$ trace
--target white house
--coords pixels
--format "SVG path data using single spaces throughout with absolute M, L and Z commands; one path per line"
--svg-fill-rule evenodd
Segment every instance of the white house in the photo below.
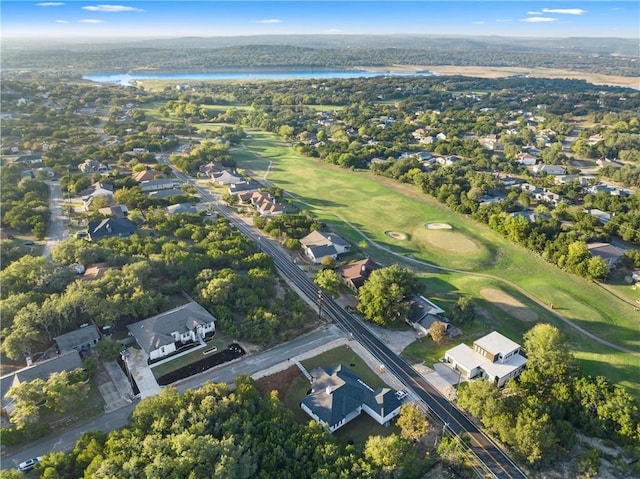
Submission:
M 526 166 L 531 166 L 536 165 L 537 161 L 537 157 L 527 152 L 521 152 L 516 155 L 516 159 L 519 164 Z
M 333 432 L 361 414 L 363 411 L 381 425 L 387 424 L 391 419 L 399 414 L 401 403 L 398 393 L 388 388 L 379 388 L 375 390 L 362 381 L 359 377 L 343 365 L 332 368 L 316 368 L 311 371 L 312 385 L 311 393 L 301 400 L 300 406 L 307 414 Z
M 459 372 L 462 379 L 472 379 L 476 377 L 481 377 L 493 383 L 499 387 L 503 386 L 509 379 L 517 377 L 522 371 L 526 364 L 526 358 L 520 354 L 521 346 L 495 331 L 475 341 L 472 348 L 463 343 L 445 352 L 445 362 L 449 363 L 453 369 Z
M 148 355 L 148 360 L 153 361 L 170 355 L 178 351 L 181 346 L 196 342 L 203 342 L 205 337 L 215 333 L 215 318 L 199 304 L 193 301 L 186 304 L 152 317 L 126 326 L 130 334 Z
M 174 189 L 174 180 L 170 179 L 154 179 L 152 180 L 142 181 L 139 185 L 142 192 L 146 193 L 147 192 L 166 190 Z
M 538 164 L 533 167 L 533 172 L 537 174 L 560 175 L 566 175 L 567 171 L 565 166 L 559 165 Z

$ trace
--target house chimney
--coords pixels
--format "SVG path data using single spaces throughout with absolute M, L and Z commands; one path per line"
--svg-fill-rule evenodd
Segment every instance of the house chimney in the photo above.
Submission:
M 329 396 L 332 392 L 332 388 L 331 386 L 327 386 L 326 388 L 326 392 Z
M 361 267 L 361 273 L 365 273 L 367 269 L 365 264 L 364 263 Z
M 31 356 L 27 356 L 26 358 L 26 362 L 27 366 L 28 367 L 32 366 L 33 362 L 32 363 L 32 358 Z

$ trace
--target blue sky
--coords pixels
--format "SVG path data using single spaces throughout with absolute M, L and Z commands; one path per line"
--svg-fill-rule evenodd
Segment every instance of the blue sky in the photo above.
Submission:
M 521 0 L 501 1 L 458 1 L 454 0 L 398 1 L 389 0 L 367 1 L 247 1 L 243 0 L 227 1 L 202 0 L 196 1 L 115 1 L 99 0 L 95 2 L 77 1 L 20 1 L 1 0 L 2 37 L 38 39 L 56 38 L 91 39 L 167 38 L 185 36 L 200 36 L 204 37 L 269 34 L 425 34 L 448 35 L 491 35 L 533 37 L 560 37 L 575 36 L 640 38 L 640 3 L 636 0 L 567 2 L 552 0 L 542 2 Z

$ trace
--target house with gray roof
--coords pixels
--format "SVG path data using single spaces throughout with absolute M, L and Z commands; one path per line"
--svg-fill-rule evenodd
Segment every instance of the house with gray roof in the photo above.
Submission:
M 95 325 L 87 325 L 85 326 L 54 338 L 60 352 L 63 353 L 74 350 L 81 352 L 86 351 L 95 346 L 100 339 L 100 333 Z
M 0 377 L 0 391 L 2 408 L 8 412 L 13 410 L 12 400 L 6 397 L 6 394 L 11 387 L 37 379 L 47 380 L 52 374 L 64 371 L 71 371 L 83 367 L 81 358 L 77 350 L 71 350 L 55 357 L 41 362 L 36 363 L 4 376 Z
M 417 332 L 419 336 L 425 336 L 431 334 L 431 327 L 435 324 L 439 322 L 444 324 L 445 330 L 449 329 L 449 323 L 448 319 L 441 315 L 445 311 L 434 303 L 421 295 L 412 295 L 410 302 L 410 311 L 407 321 Z
M 88 225 L 88 239 L 92 241 L 110 237 L 128 237 L 136 233 L 137 229 L 137 225 L 126 218 L 109 218 L 99 221 L 91 221 Z
M 180 204 L 171 205 L 165 208 L 168 215 L 181 214 L 185 213 L 194 214 L 199 213 L 196 207 L 190 204 L 186 203 L 178 203 Z
M 401 403 L 397 393 L 388 388 L 373 389 L 364 382 L 352 371 L 341 364 L 333 368 L 316 368 L 311 371 L 312 383 L 312 391 L 301 402 L 301 408 L 315 420 L 327 427 L 329 431 L 333 432 L 358 416 L 364 411 L 381 425 L 387 424 L 391 419 L 399 414 Z
M 148 360 L 152 362 L 175 353 L 182 347 L 190 343 L 203 342 L 205 337 L 213 335 L 215 331 L 215 324 L 216 318 L 209 313 L 206 309 L 194 301 L 141 321 L 126 326 L 130 334 L 147 354 Z
M 333 233 L 329 233 L 316 231 L 312 232 L 300 240 L 305 255 L 315 264 L 319 264 L 324 257 L 331 257 L 335 259 L 341 254 L 350 251 L 350 244 L 343 239 Z

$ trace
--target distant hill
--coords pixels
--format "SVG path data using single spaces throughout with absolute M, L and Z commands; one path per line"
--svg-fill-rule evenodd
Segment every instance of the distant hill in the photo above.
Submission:
M 125 72 L 135 70 L 202 72 L 239 68 L 352 68 L 358 66 L 390 66 L 395 64 L 476 66 L 515 66 L 561 68 L 629 76 L 639 76 L 637 59 L 640 55 L 637 40 L 613 38 L 569 38 L 559 39 L 539 38 L 479 37 L 400 35 L 271 35 L 265 36 L 221 37 L 204 38 L 194 37 L 102 43 L 49 42 L 45 44 L 4 41 L 3 46 L 2 69 L 69 70 L 84 72 Z

